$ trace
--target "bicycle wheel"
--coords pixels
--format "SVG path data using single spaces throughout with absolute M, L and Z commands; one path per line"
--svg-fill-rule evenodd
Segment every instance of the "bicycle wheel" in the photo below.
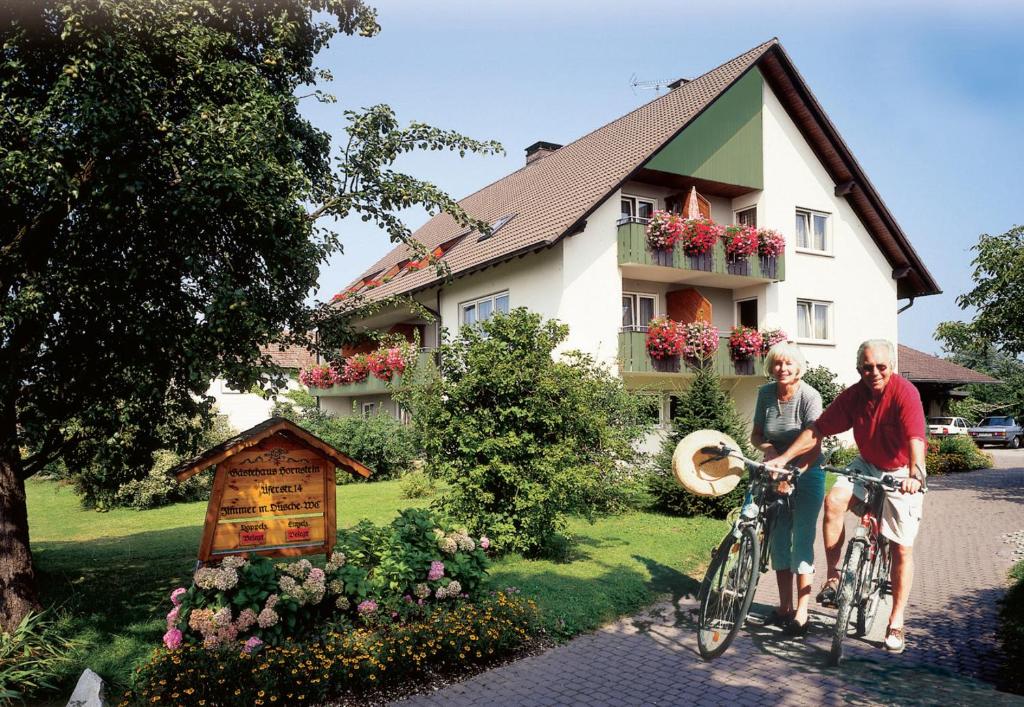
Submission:
M 862 564 L 864 560 L 865 543 L 863 539 L 855 538 L 849 544 L 837 594 L 837 616 L 833 634 L 832 644 L 827 661 L 829 666 L 838 666 L 842 658 L 842 643 L 846 637 L 852 610 L 859 599 L 857 589 L 862 570 Z
M 758 577 L 759 547 L 754 528 L 748 526 L 742 529 L 738 539 L 731 532 L 721 543 L 703 580 L 699 596 L 700 604 L 698 635 L 698 647 L 702 658 L 710 661 L 725 652 L 742 626 L 754 597 Z
M 873 628 L 878 608 L 882 602 L 888 580 L 890 563 L 890 557 L 888 545 L 884 538 L 880 538 L 874 561 L 870 563 L 869 569 L 865 572 L 866 578 L 862 586 L 867 589 L 861 593 L 865 595 L 858 608 L 856 631 L 857 638 L 868 635 Z

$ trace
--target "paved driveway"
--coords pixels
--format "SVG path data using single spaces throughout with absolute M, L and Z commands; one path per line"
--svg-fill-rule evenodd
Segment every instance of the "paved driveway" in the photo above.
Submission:
M 706 664 L 696 652 L 693 597 L 678 597 L 540 655 L 484 673 L 468 681 L 402 702 L 411 705 L 558 705 L 720 704 L 724 705 L 797 704 L 1024 704 L 1024 698 L 997 692 L 989 685 L 999 665 L 995 639 L 997 600 L 1002 594 L 1015 549 L 1007 536 L 1024 529 L 1024 451 L 993 450 L 999 469 L 934 478 L 926 502 L 924 525 L 916 548 L 917 572 L 908 615 L 908 651 L 892 657 L 879 648 L 878 636 L 850 640 L 841 669 L 823 667 L 834 616 L 828 610 L 812 611 L 812 630 L 804 641 L 788 640 L 776 630 L 757 625 L 777 597 L 772 576 L 763 576 L 750 621 L 724 657 Z M 819 538 L 818 567 L 824 566 Z

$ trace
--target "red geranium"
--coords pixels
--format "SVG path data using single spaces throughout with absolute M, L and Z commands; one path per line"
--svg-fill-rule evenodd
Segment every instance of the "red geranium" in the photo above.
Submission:
M 690 219 L 683 221 L 684 228 L 680 239 L 684 252 L 688 255 L 701 255 L 707 253 L 713 248 L 715 243 L 722 235 L 724 231 L 723 227 L 711 220 L 702 218 L 700 219 Z
M 761 354 L 763 345 L 763 340 L 760 332 L 753 328 L 740 325 L 733 328 L 730 336 L 729 343 L 730 353 L 732 360 L 737 361 L 745 360 Z
M 758 241 L 758 251 L 759 255 L 769 257 L 777 257 L 783 254 L 785 249 L 785 239 L 783 235 L 777 231 L 769 229 L 761 229 L 757 231 Z
M 652 358 L 661 359 L 679 356 L 682 352 L 684 343 L 678 323 L 665 317 L 661 317 L 651 320 L 649 325 L 646 339 L 647 349 Z
M 734 225 L 725 229 L 725 250 L 730 259 L 735 260 L 748 257 L 758 251 L 758 230 L 751 226 L 744 226 Z

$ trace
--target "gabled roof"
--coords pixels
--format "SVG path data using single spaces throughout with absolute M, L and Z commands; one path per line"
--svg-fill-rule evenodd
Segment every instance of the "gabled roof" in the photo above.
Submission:
M 777 41 L 772 39 L 567 145 L 468 196 L 458 203 L 472 216 L 489 223 L 511 215 L 511 220 L 495 236 L 483 240 L 471 233 L 449 249 L 443 258 L 453 275 L 461 275 L 555 244 L 558 240 L 581 230 L 588 216 L 639 169 L 753 67 L 758 66 L 835 181 L 841 187 L 896 272 L 905 272 L 897 287 L 900 298 L 940 293 L 936 284 Z M 418 291 L 439 283 L 440 279 L 433 267 L 404 273 L 361 293 L 369 300 Z M 465 232 L 450 216 L 440 213 L 412 234 L 429 251 Z M 382 275 L 413 255 L 407 246 L 399 245 L 363 273 L 355 282 Z
M 898 350 L 899 371 L 900 375 L 915 383 L 939 383 L 956 385 L 971 384 L 997 384 L 1002 382 L 990 376 L 900 344 Z
M 281 435 L 292 438 L 312 447 L 340 467 L 354 475 L 369 477 L 372 472 L 362 464 L 343 454 L 326 442 L 286 419 L 278 417 L 272 417 L 264 421 L 168 471 L 167 476 L 183 481 L 194 475 L 243 451 L 274 435 Z
M 290 369 L 297 369 L 309 366 L 316 363 L 316 356 L 311 352 L 299 346 L 292 345 L 283 348 L 279 345 L 275 344 L 260 347 L 260 353 L 268 355 L 275 364 L 283 368 Z

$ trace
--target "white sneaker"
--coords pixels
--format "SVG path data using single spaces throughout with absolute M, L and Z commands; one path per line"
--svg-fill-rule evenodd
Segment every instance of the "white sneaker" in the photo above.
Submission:
M 887 628 L 884 646 L 886 651 L 897 654 L 902 653 L 905 649 L 905 632 L 903 627 Z

